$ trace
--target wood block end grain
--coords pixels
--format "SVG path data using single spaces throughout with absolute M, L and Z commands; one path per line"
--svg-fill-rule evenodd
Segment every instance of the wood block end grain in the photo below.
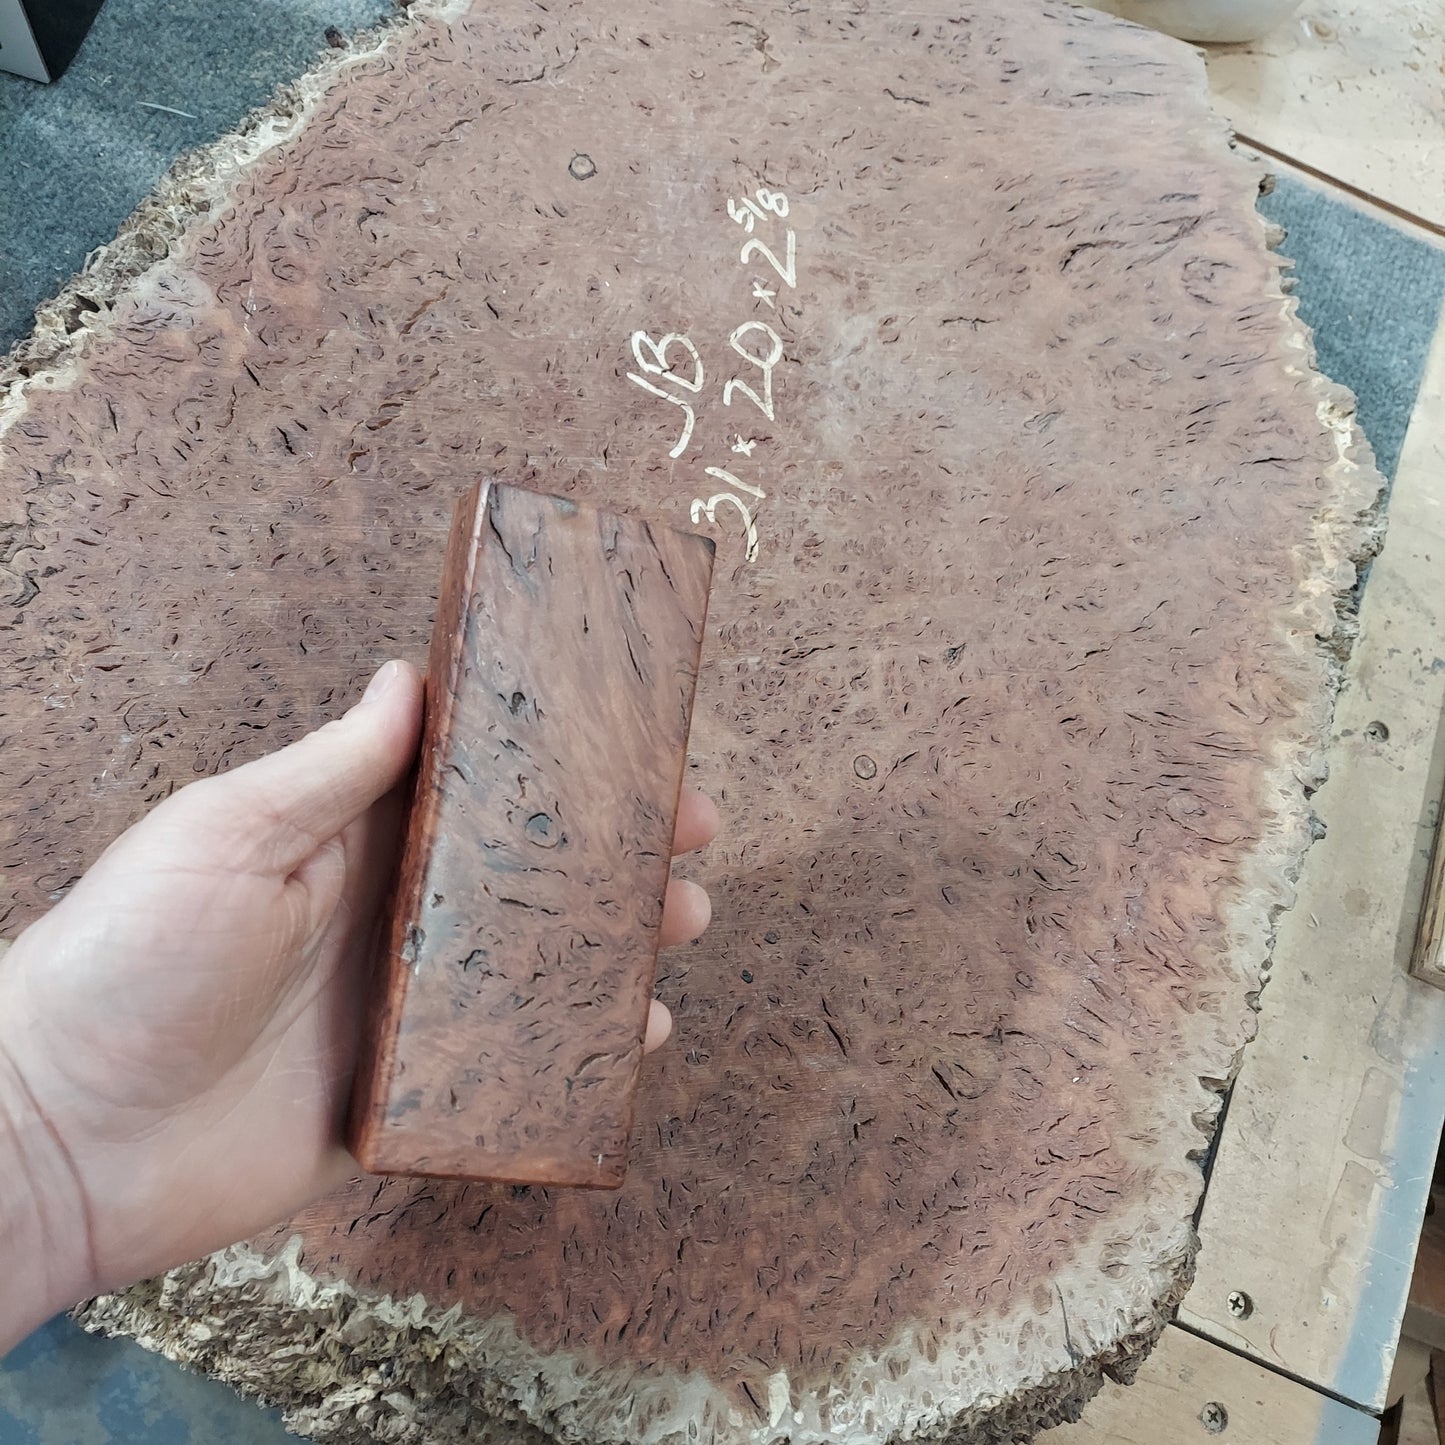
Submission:
M 482 481 L 459 502 L 450 537 L 428 664 L 426 718 L 398 884 L 373 984 L 372 1012 L 353 1098 L 349 1143 L 370 1172 L 542 1184 L 617 1187 L 623 1178 L 713 565 L 710 540 L 551 497 Z

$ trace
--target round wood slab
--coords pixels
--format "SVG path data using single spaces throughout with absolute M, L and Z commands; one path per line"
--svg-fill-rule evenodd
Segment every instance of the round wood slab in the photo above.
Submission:
M 677 1040 L 644 1068 L 627 1186 L 615 1195 L 365 1179 L 267 1237 L 91 1309 L 93 1323 L 123 1329 L 287 1406 L 297 1427 L 329 1440 L 671 1442 L 1008 1440 L 1075 1412 L 1107 1372 L 1130 1373 L 1189 1281 L 1202 1150 L 1251 1023 L 1274 918 L 1304 851 L 1342 624 L 1379 479 L 1355 446 L 1346 400 L 1316 376 L 1253 206 L 1257 174 L 1230 154 L 1193 53 L 1163 38 L 1063 4 L 719 6 L 486 3 L 425 12 L 311 76 L 275 115 L 189 168 L 44 324 L 6 403 L 0 545 L 5 706 L 0 727 L 6 932 L 43 910 L 120 828 L 177 785 L 274 748 L 334 714 L 382 659 L 423 656 L 451 502 L 481 474 L 708 531 L 720 545 L 691 769 L 723 806 L 723 838 L 687 871 L 712 889 L 716 921 L 701 943 L 664 956 L 660 993 L 678 1015 Z

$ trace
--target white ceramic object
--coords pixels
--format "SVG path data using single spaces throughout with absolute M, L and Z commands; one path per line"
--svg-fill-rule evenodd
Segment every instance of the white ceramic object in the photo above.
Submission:
M 1275 29 L 1297 9 L 1302 0 L 1097 0 L 1095 7 L 1185 40 L 1200 42 L 1241 42 L 1259 39 Z

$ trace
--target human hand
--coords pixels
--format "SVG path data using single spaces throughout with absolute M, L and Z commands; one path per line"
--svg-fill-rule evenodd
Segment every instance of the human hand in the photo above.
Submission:
M 7 1114 L 22 1133 L 29 1193 L 42 1204 L 46 1233 L 87 1253 L 52 1288 L 72 1291 L 48 1307 L 123 1285 L 255 1233 L 359 1172 L 340 1142 L 361 1021 L 365 974 L 379 907 L 398 856 L 403 783 L 419 742 L 422 690 L 414 669 L 391 662 L 349 713 L 292 746 L 231 772 L 184 787 L 111 845 L 62 902 L 23 933 L 0 963 L 0 1140 Z M 709 921 L 708 896 L 696 884 L 671 882 L 662 923 L 663 946 L 697 936 Z M 679 812 L 676 849 L 701 847 L 716 832 L 716 810 L 690 789 Z M 654 1004 L 646 1043 L 656 1048 L 671 1026 L 664 1007 Z

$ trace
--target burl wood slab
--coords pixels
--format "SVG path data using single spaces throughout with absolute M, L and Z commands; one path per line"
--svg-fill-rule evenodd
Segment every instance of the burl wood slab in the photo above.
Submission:
M 351 1147 L 372 1173 L 615 1188 L 624 1176 L 713 564 L 711 540 L 518 489 L 479 482 L 460 499 L 452 525 L 429 655 L 426 723 L 388 939 L 373 982 L 374 1008 L 353 1102 Z
M 487 1412 L 572 1442 L 857 1442 L 1020 1439 L 1138 1361 L 1189 1280 L 1202 1150 L 1251 1025 L 1272 926 L 1304 849 L 1349 596 L 1378 486 L 1339 395 L 1316 375 L 1253 205 L 1258 173 L 1231 154 L 1190 50 L 1090 11 L 1011 0 L 810 6 L 481 2 L 427 14 L 309 80 L 287 110 L 171 191 L 184 224 L 153 206 L 121 257 L 174 233 L 168 253 L 127 283 L 117 260 L 54 311 L 27 364 L 45 374 L 10 400 L 3 475 L 5 915 L 11 929 L 46 906 L 124 824 L 177 784 L 271 748 L 331 715 L 385 656 L 423 657 L 454 479 L 480 473 L 714 534 L 719 567 L 691 746 L 693 777 L 720 799 L 726 830 L 695 871 L 716 902 L 707 936 L 665 958 L 659 992 L 679 1018 L 676 1043 L 645 1063 L 627 1185 L 616 1195 L 366 1179 L 263 1238 L 91 1313 L 287 1405 L 299 1429 L 327 1440 L 537 1440 Z

